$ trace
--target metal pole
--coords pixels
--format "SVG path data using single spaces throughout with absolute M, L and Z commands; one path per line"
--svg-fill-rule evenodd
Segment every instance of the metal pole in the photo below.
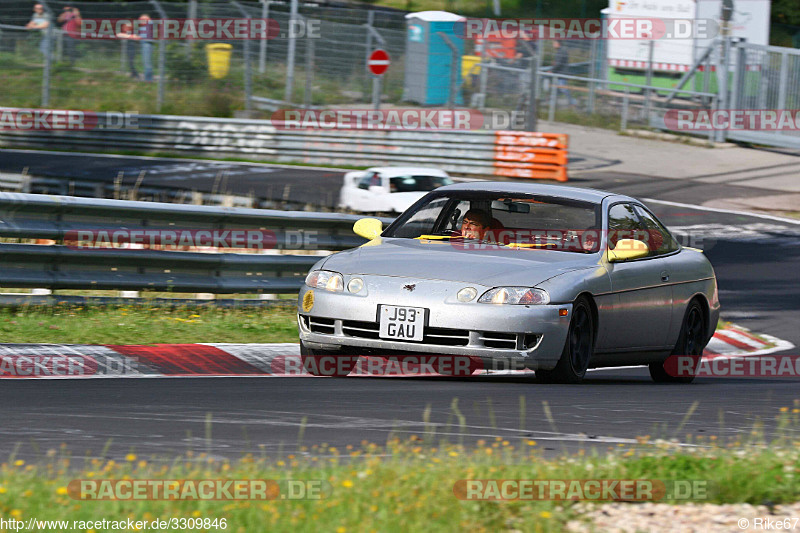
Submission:
M 314 38 L 306 34 L 305 67 L 305 78 L 304 101 L 304 106 L 306 109 L 310 109 L 312 104 L 312 95 L 313 87 L 315 51 Z
M 589 76 L 591 80 L 589 84 L 589 89 L 587 105 L 589 114 L 594 113 L 595 107 L 595 93 L 596 87 L 595 78 L 597 78 L 597 70 L 598 40 L 593 38 L 590 42 L 590 65 Z
M 728 100 L 727 97 L 728 88 L 727 73 L 727 54 L 730 41 L 728 36 L 727 23 L 723 23 L 723 37 L 721 45 L 717 70 L 718 94 L 718 101 L 717 109 L 722 110 L 727 109 Z M 718 142 L 724 142 L 726 135 L 725 130 L 718 130 L 715 139 Z
M 489 63 L 485 62 L 485 56 L 481 62 L 480 69 L 481 67 L 480 78 L 480 91 L 479 108 L 482 112 L 486 107 L 486 95 L 488 83 L 488 75 Z
M 298 0 L 291 0 L 290 16 L 289 23 L 289 42 L 287 56 L 287 73 L 284 97 L 284 101 L 287 103 L 291 103 L 294 81 L 294 70 L 296 46 L 296 39 L 294 33 L 294 26 L 297 19 L 298 11 Z
M 452 58 L 450 68 L 450 83 L 448 95 L 448 107 L 452 109 L 455 107 L 457 96 L 457 77 L 459 73 L 460 52 L 458 48 L 450 39 L 447 35 L 442 32 L 437 32 L 437 35 L 439 35 L 450 49 L 452 53 Z
M 259 73 L 264 74 L 266 69 L 267 49 L 269 34 L 268 34 L 260 41 L 259 64 Z M 262 0 L 262 17 L 266 22 L 269 18 L 270 4 L 270 0 Z M 267 30 L 269 33 L 269 25 Z
M 548 115 L 548 122 L 554 122 L 557 103 L 557 98 L 556 77 L 550 77 L 550 103 Z
M 786 99 L 788 75 L 788 62 L 789 58 L 787 52 L 781 52 L 781 65 L 779 77 L 779 83 L 778 102 L 777 109 L 786 109 Z
M 251 39 L 245 39 L 243 45 L 244 75 L 245 106 L 245 110 L 249 112 L 252 108 L 252 87 L 251 56 L 250 47 Z M 243 17 L 249 20 L 252 18 L 247 10 L 236 0 L 232 0 L 231 2 L 240 12 Z
M 375 110 L 379 110 L 380 108 L 382 87 L 382 76 L 373 75 L 372 86 L 372 105 Z
M 159 74 L 157 96 L 157 109 L 160 113 L 164 102 L 164 95 L 166 78 L 165 73 L 165 42 L 163 38 L 163 27 L 159 32 L 158 40 L 159 44 L 158 55 L 158 63 Z M 159 14 L 160 19 L 167 19 L 168 17 L 157 0 L 149 0 Z
M 189 0 L 188 9 L 187 15 L 189 19 L 197 19 L 197 0 Z M 187 58 L 191 58 L 192 46 L 192 41 L 188 39 L 186 41 L 186 52 Z
M 369 10 L 367 14 L 368 20 L 366 26 L 367 26 L 364 64 L 365 73 L 364 84 L 364 91 L 366 92 L 368 82 L 370 75 L 368 63 L 369 57 L 373 49 L 373 31 L 376 31 L 373 26 L 374 20 L 374 10 Z
M 50 98 L 50 83 L 51 73 L 52 51 L 52 47 L 53 25 L 55 20 L 51 13 L 50 18 L 51 21 L 45 30 L 46 53 L 44 55 L 44 62 L 42 86 L 42 106 L 48 106 Z
M 537 49 L 525 40 L 519 42 L 528 50 L 531 56 L 529 75 L 528 100 L 525 128 L 528 131 L 537 131 L 538 115 L 537 117 L 538 90 L 539 55 Z
M 621 116 L 621 123 L 620 128 L 623 132 L 627 127 L 628 118 L 629 102 L 629 95 L 630 91 L 629 87 L 625 86 L 624 89 L 624 93 L 622 109 Z
M 645 91 L 645 96 L 644 111 L 645 121 L 649 123 L 651 92 L 653 69 L 654 47 L 655 41 L 650 39 L 648 46 L 649 46 L 648 53 L 648 66 L 646 76 L 646 81 L 645 85 L 648 87 Z

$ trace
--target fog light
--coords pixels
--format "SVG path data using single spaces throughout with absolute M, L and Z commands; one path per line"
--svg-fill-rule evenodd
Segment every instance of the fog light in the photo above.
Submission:
M 460 290 L 457 294 L 457 301 L 464 303 L 472 301 L 477 295 L 477 290 L 471 287 L 467 287 Z
M 349 292 L 353 293 L 357 293 L 361 291 L 364 285 L 363 280 L 359 278 L 354 278 L 349 281 L 347 287 Z

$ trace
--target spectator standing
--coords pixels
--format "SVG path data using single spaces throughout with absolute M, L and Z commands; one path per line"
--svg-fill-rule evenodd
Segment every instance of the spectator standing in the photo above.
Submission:
M 555 74 L 567 74 L 569 67 L 569 53 L 564 45 L 558 40 L 553 40 L 554 56 L 552 71 Z M 569 89 L 558 89 L 559 94 L 564 94 L 567 96 L 570 106 L 576 106 L 576 101 L 569 90 Z M 558 87 L 567 85 L 567 80 L 563 78 L 557 77 L 553 80 Z
M 42 32 L 42 38 L 39 45 L 39 49 L 43 56 L 45 56 L 49 53 L 50 45 L 49 37 L 47 31 L 50 24 L 50 18 L 44 9 L 43 5 L 39 3 L 35 4 L 33 9 L 34 13 L 30 21 L 24 26 L 28 29 L 39 30 Z
M 76 56 L 76 50 L 77 40 L 80 36 L 81 17 L 78 8 L 74 8 L 66 5 L 57 20 L 62 25 L 61 28 L 64 32 L 64 50 L 68 61 L 70 65 L 74 64 Z
M 138 42 L 141 47 L 141 51 L 144 73 L 144 80 L 148 82 L 153 82 L 152 54 L 153 44 L 153 25 L 150 18 L 147 14 L 143 14 L 138 19 L 137 29 L 127 25 L 124 27 L 122 32 L 115 36 L 120 39 L 127 39 Z M 138 76 L 135 66 L 135 49 L 131 47 L 128 51 L 128 58 L 130 73 L 132 77 L 137 78 Z

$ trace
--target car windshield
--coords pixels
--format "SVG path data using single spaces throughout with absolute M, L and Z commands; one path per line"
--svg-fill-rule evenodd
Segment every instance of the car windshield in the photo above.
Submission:
M 599 250 L 601 215 L 599 204 L 538 195 L 492 192 L 459 191 L 443 194 L 434 194 L 404 213 L 382 235 L 386 237 L 445 241 L 473 246 L 477 243 L 495 247 L 534 250 L 543 249 L 582 253 L 594 253 Z
M 449 185 L 453 183 L 451 178 L 443 176 L 409 175 L 390 178 L 390 182 L 391 192 L 427 192 L 442 186 Z

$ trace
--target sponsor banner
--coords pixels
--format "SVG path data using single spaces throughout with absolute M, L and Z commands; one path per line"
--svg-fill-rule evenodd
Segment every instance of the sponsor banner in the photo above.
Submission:
M 469 479 L 456 481 L 453 488 L 454 495 L 461 500 L 498 501 L 518 501 L 522 500 L 541 501 L 610 501 L 641 502 L 667 500 L 704 500 L 709 498 L 709 482 L 705 480 L 661 480 L 639 479 L 564 479 L 560 480 L 546 479 Z
M 800 131 L 800 109 L 750 109 L 728 110 L 688 110 L 670 109 L 665 113 L 664 120 L 665 126 L 669 129 L 677 131 L 705 132 L 720 130 L 745 131 Z
M 192 18 L 152 19 L 139 17 L 131 19 L 119 18 L 82 18 L 77 38 L 89 40 L 106 39 L 123 39 L 128 38 L 148 40 L 158 39 L 173 40 L 257 40 L 272 39 L 280 36 L 280 28 L 277 20 L 257 18 Z

